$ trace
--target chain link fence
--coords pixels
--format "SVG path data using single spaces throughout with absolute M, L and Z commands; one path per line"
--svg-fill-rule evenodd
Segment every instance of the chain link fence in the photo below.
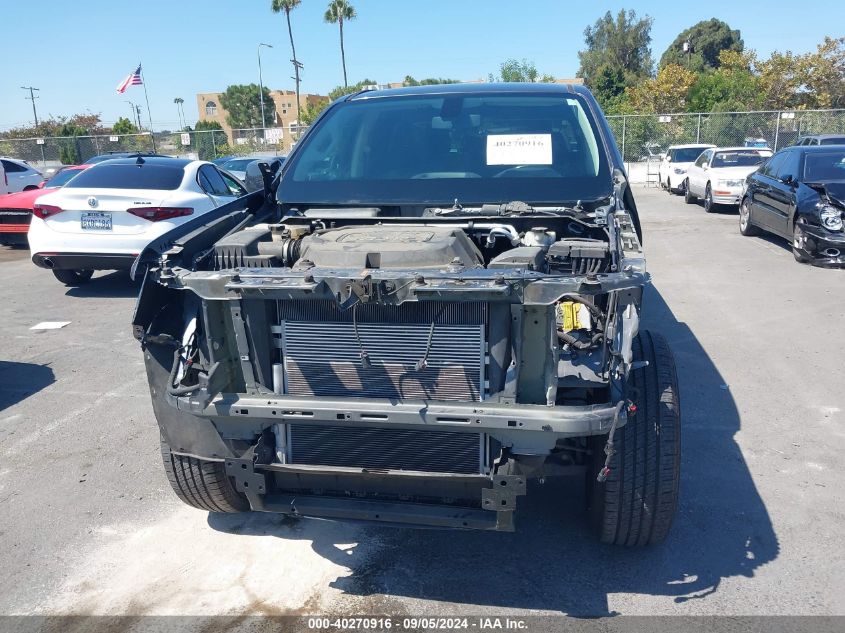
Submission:
M 845 133 L 845 109 L 839 110 L 808 110 L 786 111 L 621 115 L 609 116 L 608 120 L 634 180 L 649 181 L 653 163 L 659 161 L 668 146 L 675 144 L 707 143 L 722 146 L 765 145 L 774 150 L 793 144 L 802 136 L 825 133 Z M 211 160 L 225 156 L 268 156 L 286 154 L 307 127 L 234 129 L 230 134 L 220 130 L 144 133 L 137 134 L 5 139 L 0 134 L 0 155 L 24 159 L 36 166 L 43 167 L 80 163 L 93 156 L 110 152 L 145 151 L 175 156 Z M 643 178 L 639 178 L 639 171 L 648 174 Z
M 307 128 L 299 128 L 264 128 L 235 129 L 229 134 L 222 130 L 205 130 L 186 132 L 163 132 L 114 135 L 84 135 L 68 137 L 16 138 L 0 138 L 0 155 L 24 160 L 37 167 L 42 168 L 81 163 L 94 156 L 116 152 L 153 152 L 171 156 L 207 160 L 230 156 L 273 156 L 286 154 L 294 142 Z
M 657 178 L 657 166 L 668 146 L 694 143 L 711 144 L 722 147 L 739 146 L 765 146 L 775 151 L 793 144 L 803 136 L 828 133 L 845 133 L 845 109 L 835 110 L 814 110 L 735 112 L 626 115 L 613 115 L 607 117 L 628 168 L 629 176 L 633 182 L 655 183 Z

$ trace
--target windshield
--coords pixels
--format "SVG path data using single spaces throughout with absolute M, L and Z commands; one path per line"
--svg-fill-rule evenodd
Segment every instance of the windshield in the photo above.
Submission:
M 66 185 L 67 188 L 104 188 L 127 189 L 174 190 L 179 187 L 184 176 L 184 172 L 181 164 L 171 166 L 146 164 L 141 166 L 134 164 L 115 164 L 103 163 L 83 171 Z
M 712 161 L 711 167 L 743 167 L 759 165 L 763 161 L 763 157 L 759 152 L 753 151 L 732 151 L 730 152 L 720 152 L 716 153 Z
M 59 172 L 45 182 L 44 188 L 49 188 L 60 187 L 64 185 L 73 178 L 83 171 L 78 169 L 66 169 Z
M 827 152 L 821 153 L 813 152 L 809 152 L 805 155 L 804 176 L 804 181 L 815 182 L 822 182 L 832 180 L 841 180 L 845 179 L 845 151 Z
M 416 95 L 363 99 L 334 106 L 304 140 L 301 150 L 291 160 L 277 196 L 286 203 L 347 204 L 453 204 L 457 198 L 461 205 L 520 200 L 529 203 L 555 203 L 596 200 L 607 196 L 613 191 L 608 162 L 593 118 L 576 95 L 489 94 L 436 96 Z
M 700 147 L 696 148 L 678 148 L 670 150 L 670 154 L 672 162 L 690 163 L 694 162 L 703 151 L 708 148 L 704 147 Z

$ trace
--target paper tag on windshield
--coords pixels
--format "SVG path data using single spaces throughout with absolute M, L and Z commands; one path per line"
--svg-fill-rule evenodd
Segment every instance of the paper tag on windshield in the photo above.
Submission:
M 551 134 L 513 134 L 509 135 L 487 135 L 487 165 L 552 165 L 552 157 Z

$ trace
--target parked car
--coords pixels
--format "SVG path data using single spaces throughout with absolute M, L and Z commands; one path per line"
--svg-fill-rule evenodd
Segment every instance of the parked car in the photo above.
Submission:
M 42 174 L 24 161 L 6 157 L 0 157 L 0 162 L 3 166 L 5 187 L 7 193 L 13 193 L 37 188 L 43 178 Z
M 770 150 L 771 149 L 768 144 L 768 142 L 765 138 L 757 137 L 746 137 L 744 140 L 744 147 L 749 148 L 766 149 Z
M 662 160 L 664 158 L 665 154 L 659 144 L 654 142 L 648 142 L 643 145 L 644 152 L 640 158 L 641 162 Z
M 711 144 L 686 144 L 670 146 L 661 162 L 659 172 L 659 183 L 670 193 L 685 193 L 686 175 L 688 169 L 704 150 L 716 147 Z
M 772 155 L 771 150 L 742 147 L 728 147 L 706 149 L 688 169 L 685 187 L 685 200 L 689 205 L 701 198 L 704 202 L 704 208 L 708 213 L 715 211 L 718 205 L 739 205 L 743 191 L 744 182 L 749 173 L 755 171 L 764 160 Z
M 168 157 L 152 152 L 126 152 L 114 151 L 99 155 L 93 156 L 82 163 L 90 165 L 99 163 L 107 160 L 111 160 L 120 158 L 155 157 Z
M 132 327 L 143 348 L 165 470 L 175 493 L 187 504 L 209 512 L 269 511 L 290 515 L 467 529 L 514 530 L 514 512 L 529 480 L 576 474 L 584 478 L 593 526 L 603 541 L 629 546 L 659 543 L 668 533 L 676 511 L 680 473 L 680 408 L 675 366 L 667 343 L 659 334 L 639 328 L 640 305 L 647 280 L 637 209 L 611 129 L 592 95 L 582 86 L 525 83 L 436 85 L 358 93 L 333 102 L 302 138 L 268 187 L 181 225 L 149 246 L 137 260 L 136 274 L 143 279 Z M 566 496 L 545 495 L 555 517 Z
M 740 232 L 748 237 L 765 231 L 790 240 L 795 259 L 800 262 L 826 266 L 845 266 L 845 234 L 842 229 L 845 216 L 845 145 L 834 146 L 818 145 L 790 147 L 776 153 L 760 170 L 750 175 L 747 180 L 747 189 L 740 208 Z
M 845 145 L 845 134 L 819 134 L 817 135 L 810 135 L 802 137 L 794 144 L 797 146 L 807 146 L 830 145 Z
M 52 177 L 42 183 L 39 187 L 16 193 L 0 196 L 0 245 L 26 245 L 28 232 L 35 203 L 42 196 L 63 186 L 79 173 L 90 166 L 84 165 L 77 166 L 67 166 Z
M 250 156 L 248 157 L 237 157 L 231 158 L 219 165 L 219 166 L 228 171 L 242 181 L 245 181 L 247 166 L 256 161 L 263 161 L 268 162 L 276 157 L 268 156 Z
M 32 260 L 38 266 L 52 270 L 58 280 L 68 285 L 87 283 L 95 270 L 127 269 L 148 243 L 171 229 L 230 201 L 246 192 L 242 185 L 210 163 L 161 157 L 115 159 L 95 165 L 72 179 L 61 190 L 43 195 L 35 204 L 28 234 Z

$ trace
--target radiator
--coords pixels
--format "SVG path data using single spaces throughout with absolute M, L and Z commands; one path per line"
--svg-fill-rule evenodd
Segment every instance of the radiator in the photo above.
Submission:
M 279 323 L 273 330 L 282 354 L 285 393 L 293 395 L 465 401 L 483 400 L 486 344 L 485 339 L 486 304 L 404 304 L 400 306 L 371 305 L 362 307 L 353 317 L 352 310 L 340 311 L 330 302 L 280 302 L 278 311 Z
M 288 445 L 288 463 L 362 468 L 474 474 L 485 472 L 484 434 L 464 433 L 441 430 L 411 430 L 379 428 L 304 425 L 290 424 L 289 428 Z

